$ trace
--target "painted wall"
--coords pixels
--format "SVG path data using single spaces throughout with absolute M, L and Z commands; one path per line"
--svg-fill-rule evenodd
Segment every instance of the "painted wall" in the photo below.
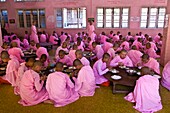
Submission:
M 6 0 L 8 1 L 4 3 L 0 3 L 0 9 L 7 9 L 8 11 L 8 18 L 11 19 L 15 19 L 17 23 L 13 24 L 9 24 L 9 32 L 14 32 L 18 34 L 19 35 L 23 36 L 25 30 L 31 31 L 30 30 L 30 28 L 24 29 L 26 28 L 18 28 L 17 15 L 17 9 L 30 9 L 41 8 L 45 8 L 46 18 L 46 29 L 45 29 L 48 33 L 52 33 L 53 30 L 55 30 L 59 33 L 62 31 L 69 32 L 67 33 L 74 34 L 75 32 L 79 32 L 86 31 L 86 29 L 63 29 L 55 28 L 55 19 L 54 12 L 56 8 L 67 7 L 72 7 L 70 8 L 77 7 L 86 7 L 87 11 L 87 18 L 95 18 L 95 20 L 97 19 L 96 14 L 96 8 L 99 7 L 130 7 L 130 18 L 133 17 L 140 17 L 140 13 L 141 7 L 149 7 L 153 6 L 158 7 L 162 6 L 166 7 L 167 5 L 167 1 L 169 0 L 45 0 L 42 2 L 14 2 L 14 0 Z M 132 34 L 136 34 L 137 32 L 142 31 L 143 33 L 147 33 L 153 36 L 159 32 L 163 33 L 163 29 L 140 29 L 140 25 L 139 21 L 130 21 L 130 25 L 129 28 L 119 28 L 121 29 L 114 28 L 110 29 L 96 28 L 97 35 L 103 31 L 106 31 L 104 32 L 109 33 L 111 29 L 112 30 L 116 32 L 120 30 L 121 34 L 126 35 L 129 30 L 130 32 L 131 30 Z

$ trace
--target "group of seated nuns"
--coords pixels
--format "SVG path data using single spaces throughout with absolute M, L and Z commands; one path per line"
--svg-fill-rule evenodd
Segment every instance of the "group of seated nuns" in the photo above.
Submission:
M 6 74 L 1 77 L 1 83 L 7 83 L 13 86 L 15 94 L 20 96 L 19 104 L 26 106 L 36 105 L 42 102 L 47 103 L 54 104 L 55 107 L 61 107 L 69 104 L 84 96 L 93 96 L 95 93 L 95 89 L 101 86 L 110 86 L 110 81 L 103 76 L 110 70 L 115 67 L 121 66 L 134 67 L 141 67 L 141 77 L 136 81 L 136 85 L 133 92 L 129 93 L 125 98 L 127 100 L 135 103 L 135 109 L 141 112 L 155 112 L 162 109 L 161 98 L 159 92 L 159 80 L 151 74 L 153 71 L 160 76 L 162 75 L 161 84 L 170 91 L 170 62 L 167 63 L 161 75 L 160 70 L 160 66 L 158 61 L 162 44 L 162 34 L 158 33 L 155 37 L 152 37 L 147 34 L 143 35 L 141 31 L 134 36 L 132 36 L 130 31 L 126 36 L 122 36 L 120 32 L 115 33 L 111 30 L 109 34 L 102 33 L 98 35 L 96 34 L 90 37 L 85 32 L 75 34 L 75 37 L 63 32 L 59 35 L 54 31 L 50 37 L 46 32 L 39 33 L 39 44 L 32 36 L 31 39 L 26 31 L 25 36 L 20 38 L 15 33 L 7 34 L 3 37 L 3 44 L 0 48 L 1 57 L 0 58 L 1 65 L 6 65 Z M 50 56 L 46 48 L 41 46 L 40 42 L 49 42 L 58 45 L 55 56 Z M 25 59 L 23 51 L 35 51 L 36 58 L 32 57 Z M 64 66 L 74 66 L 75 70 L 72 74 L 65 73 Z M 47 75 L 40 73 L 44 70 L 46 70 L 54 64 L 54 71 Z M 84 54 L 85 51 L 93 52 L 94 56 L 87 58 Z

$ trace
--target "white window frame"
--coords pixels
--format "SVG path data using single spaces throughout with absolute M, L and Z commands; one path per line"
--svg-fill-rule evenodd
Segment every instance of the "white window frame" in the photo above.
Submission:
M 140 28 L 163 28 L 165 25 L 165 20 L 166 12 L 166 8 L 164 7 L 142 7 L 141 10 L 140 21 Z M 164 20 L 163 23 L 164 23 L 163 27 L 158 27 L 159 21 L 158 22 L 159 16 L 164 16 Z M 152 23 L 150 21 L 151 17 L 150 19 L 151 16 L 156 16 L 155 27 L 150 27 L 150 23 Z M 141 18 L 143 16 L 147 16 L 146 25 L 146 27 L 141 27 L 141 23 L 142 19 Z M 152 8 L 156 8 L 157 10 L 157 11 L 156 15 L 151 15 L 150 13 Z M 142 8 L 147 8 L 148 12 L 147 10 L 147 15 L 142 15 Z M 165 10 L 165 14 L 163 15 L 159 15 L 159 12 L 161 8 L 164 8 Z
M 96 10 L 97 14 L 96 12 L 97 16 L 96 18 L 97 22 L 96 20 L 97 24 L 97 26 L 95 27 L 100 28 L 123 28 L 121 29 L 125 28 L 129 28 L 130 20 L 130 7 L 112 7 L 114 8 L 108 7 L 97 7 L 97 12 Z M 106 22 L 107 24 L 106 19 L 106 9 L 112 9 L 112 14 L 111 23 L 111 27 L 106 27 Z M 114 27 L 114 15 L 115 17 L 114 13 L 114 9 L 119 9 L 120 10 L 119 17 L 119 27 Z M 128 13 L 127 17 L 128 15 L 127 27 L 122 27 L 122 24 L 125 22 L 122 22 L 123 14 L 123 9 L 125 9 L 128 8 Z M 103 27 L 98 27 L 98 16 L 100 16 L 102 15 L 102 14 L 100 15 L 98 13 L 98 9 L 103 9 L 103 21 Z
M 80 7 L 68 8 L 69 7 L 65 8 L 67 7 L 61 8 L 56 8 L 55 11 L 55 27 L 57 28 L 70 29 L 86 29 L 87 27 L 87 19 L 86 22 L 86 27 L 82 28 L 79 28 L 79 18 L 80 18 L 79 16 L 77 21 L 78 23 L 78 27 L 76 28 L 65 28 L 64 25 L 64 8 L 69 9 L 76 9 L 78 14 L 78 16 L 80 12 L 79 12 L 81 8 L 85 8 L 86 12 L 86 19 L 87 17 L 87 8 L 82 6 L 83 7 Z M 61 23 L 62 21 L 62 26 L 60 27 L 57 26 L 57 10 L 61 10 L 63 12 L 61 14 L 62 18 Z
M 31 11 L 31 14 L 33 10 L 34 12 L 36 10 L 37 12 L 37 16 L 38 20 L 37 18 L 38 23 L 37 24 L 38 26 L 36 27 L 41 28 L 46 28 L 46 16 L 45 19 L 45 27 L 40 27 L 40 12 L 39 14 L 40 10 L 44 10 L 45 13 L 45 9 L 43 8 L 44 9 L 17 9 L 18 25 L 19 28 L 30 28 L 28 27 L 27 27 L 26 14 L 25 12 L 27 11 Z M 18 12 L 20 10 L 24 11 L 23 12 L 24 23 L 24 27 L 20 27 L 19 17 Z M 31 20 L 31 25 L 33 21 L 33 16 L 34 15 L 30 14 L 31 18 L 30 22 Z

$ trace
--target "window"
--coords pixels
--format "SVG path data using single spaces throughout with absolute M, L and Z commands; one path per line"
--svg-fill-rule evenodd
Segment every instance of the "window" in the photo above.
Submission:
M 57 9 L 56 12 L 56 27 L 63 28 L 86 28 L 86 8 L 82 7 L 84 8 L 67 8 Z
M 40 1 L 44 1 L 42 0 L 13 0 L 16 2 L 31 2 Z
M 6 27 L 5 26 L 5 23 L 8 23 L 8 14 L 7 10 L 3 9 L 5 10 L 0 10 L 0 23 L 2 24 L 2 28 Z
M 6 2 L 6 0 L 0 0 L 0 2 Z
M 102 28 L 128 28 L 129 24 L 129 8 L 97 8 L 97 27 Z
M 164 27 L 164 23 L 166 10 L 165 8 L 142 8 L 141 11 L 141 16 L 140 27 L 143 28 L 162 28 Z
M 18 17 L 19 23 L 19 27 L 31 27 L 32 22 L 35 21 L 36 21 L 37 25 L 36 26 L 40 28 L 44 28 L 46 27 L 45 20 L 45 10 L 43 9 L 33 9 L 31 10 L 18 10 Z

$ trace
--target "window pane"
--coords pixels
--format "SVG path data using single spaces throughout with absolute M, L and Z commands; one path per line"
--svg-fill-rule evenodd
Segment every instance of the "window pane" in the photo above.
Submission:
M 119 23 L 114 22 L 114 27 L 119 27 Z
M 69 9 L 65 8 L 63 10 L 64 24 L 64 28 L 82 28 L 86 27 L 86 8 L 67 8 Z
M 159 16 L 158 19 L 158 21 L 164 21 L 165 17 L 163 16 Z
M 18 10 L 19 21 L 19 25 L 20 27 L 24 27 L 24 21 L 23 10 Z
M 128 21 L 128 16 L 122 16 L 122 21 Z
M 1 10 L 1 12 L 3 19 L 5 23 L 8 23 L 8 14 L 7 10 Z
M 160 28 L 164 27 L 164 21 L 163 23 L 159 22 L 161 23 L 158 22 L 158 28 Z
M 148 13 L 148 8 L 142 8 L 141 13 L 141 15 L 147 15 Z
M 141 21 L 145 21 L 143 20 L 147 21 L 147 16 L 141 16 Z
M 156 16 L 150 16 L 150 21 L 156 21 Z
M 154 22 L 150 22 L 149 25 L 149 27 L 153 27 L 152 28 L 156 27 L 156 23 Z
M 45 20 L 45 10 L 40 10 L 39 12 L 39 16 L 40 28 L 45 28 L 46 27 Z
M 97 23 L 97 27 L 103 27 L 103 23 Z
M 106 23 L 106 27 L 112 27 L 112 24 L 110 23 Z
M 115 8 L 114 11 L 114 15 L 120 15 L 120 9 L 119 8 Z
M 0 2 L 6 2 L 6 0 L 0 0 Z
M 147 27 L 147 22 L 141 22 L 140 27 L 145 28 Z
M 166 9 L 164 8 L 160 8 L 159 11 L 159 15 L 165 15 L 166 11 Z
M 56 12 L 56 27 L 61 28 L 62 26 L 62 9 L 57 9 Z
M 151 8 L 150 11 L 150 15 L 157 15 L 157 8 Z
M 128 15 L 129 13 L 129 8 L 123 8 L 123 15 Z
M 80 8 L 79 15 L 80 13 L 79 22 L 79 28 L 85 28 L 86 26 L 86 8 Z
M 97 27 L 103 27 L 103 12 L 104 12 L 103 8 L 98 8 L 97 11 Z
M 128 26 L 128 22 L 124 23 L 124 21 L 122 24 L 122 28 L 127 28 Z
M 120 16 L 114 16 L 114 21 L 119 21 L 120 20 Z
M 27 27 L 31 27 L 31 11 L 25 11 L 27 24 Z

